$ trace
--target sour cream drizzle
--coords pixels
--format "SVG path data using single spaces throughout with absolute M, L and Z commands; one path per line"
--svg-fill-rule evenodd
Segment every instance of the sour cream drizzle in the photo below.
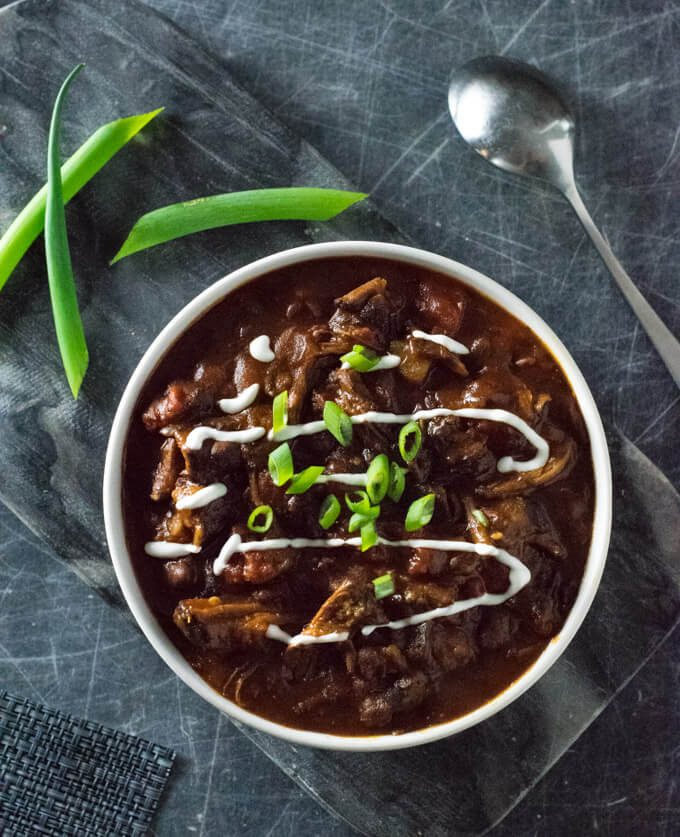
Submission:
M 191 494 L 181 498 L 176 504 L 176 508 L 179 510 L 202 508 L 227 494 L 227 486 L 220 482 L 217 482 L 204 487 Z
M 436 408 L 427 410 L 420 410 L 410 414 L 398 414 L 373 411 L 349 416 L 353 424 L 373 423 L 396 424 L 406 424 L 412 420 L 425 420 L 442 416 L 456 416 L 465 418 L 494 421 L 509 424 L 524 436 L 536 449 L 536 455 L 528 461 L 518 461 L 509 456 L 503 457 L 497 463 L 498 472 L 505 473 L 512 471 L 524 472 L 543 467 L 548 460 L 549 450 L 548 443 L 538 434 L 520 417 L 506 410 L 496 409 L 465 408 L 454 410 L 446 408 Z M 313 421 L 304 424 L 288 425 L 279 430 L 275 437 L 271 430 L 267 433 L 269 440 L 283 441 L 304 435 L 310 435 L 324 431 L 326 427 L 324 421 Z
M 267 363 L 272 361 L 275 359 L 275 355 L 271 348 L 269 335 L 260 335 L 249 342 L 249 351 L 252 357 L 256 360 Z
M 332 482 L 337 482 L 342 484 L 358 486 L 365 486 L 367 483 L 367 477 L 366 473 L 361 474 L 353 473 L 331 473 L 329 474 L 323 474 L 318 477 L 315 484 L 324 484 Z
M 229 414 L 235 414 L 248 407 L 255 401 L 259 392 L 260 386 L 257 382 L 249 386 L 236 396 L 232 398 L 223 398 L 218 401 L 218 405 L 223 412 Z
M 181 557 L 190 554 L 195 554 L 201 552 L 201 547 L 190 544 L 165 541 L 146 542 L 144 549 L 145 553 L 150 556 L 165 559 Z
M 187 437 L 184 446 L 191 450 L 200 450 L 205 440 L 212 439 L 218 441 L 244 443 L 248 443 L 256 441 L 265 435 L 265 428 L 261 427 L 255 427 L 244 430 L 228 431 L 222 431 L 210 426 L 200 426 L 193 429 Z
M 415 328 L 410 334 L 415 338 L 429 341 L 442 346 L 452 353 L 457 354 L 469 354 L 469 349 L 461 343 L 443 334 L 429 334 Z
M 441 551 L 472 552 L 482 556 L 494 558 L 510 568 L 508 589 L 502 594 L 485 593 L 480 596 L 455 602 L 450 605 L 433 609 L 398 620 L 380 624 L 364 626 L 361 631 L 365 637 L 381 627 L 396 630 L 438 618 L 452 615 L 477 606 L 489 606 L 501 604 L 521 590 L 531 579 L 531 572 L 519 559 L 504 550 L 488 544 L 461 541 L 417 538 L 393 541 L 380 537 L 377 542 L 387 547 L 436 549 Z M 283 549 L 357 547 L 361 546 L 361 537 L 320 539 L 298 538 L 278 538 L 243 542 L 239 534 L 233 534 L 223 546 L 213 566 L 214 575 L 222 573 L 231 557 L 237 553 Z M 292 636 L 275 625 L 269 625 L 265 636 L 292 645 L 325 643 L 343 641 L 349 637 L 348 632 L 336 632 L 314 636 L 302 633 Z

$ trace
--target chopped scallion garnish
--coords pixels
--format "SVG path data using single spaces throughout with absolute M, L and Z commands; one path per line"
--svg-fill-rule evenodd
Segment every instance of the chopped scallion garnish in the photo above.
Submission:
M 401 499 L 405 489 L 405 476 L 408 470 L 398 465 L 394 462 L 390 462 L 390 476 L 387 494 L 392 501 L 397 502 Z
M 388 457 L 384 454 L 378 454 L 370 463 L 367 473 L 367 479 L 366 490 L 372 503 L 380 503 L 387 492 L 390 477 Z
M 366 491 L 362 490 L 356 490 L 345 494 L 345 501 L 347 506 L 352 512 L 362 514 L 366 512 L 371 506 L 370 500 Z
M 472 512 L 473 517 L 484 527 L 488 527 L 489 523 L 488 519 L 485 514 L 481 509 L 473 509 Z
M 260 505 L 253 510 L 250 515 L 247 522 L 247 527 L 252 531 L 260 533 L 263 533 L 268 531 L 273 521 L 273 511 L 270 505 Z M 257 523 L 257 518 L 262 516 L 264 514 L 264 521 L 260 523 Z
M 431 520 L 433 516 L 435 507 L 435 495 L 432 493 L 419 498 L 412 502 L 407 513 L 405 523 L 405 529 L 408 531 L 414 531 L 428 524 Z
M 323 419 L 327 429 L 341 445 L 346 446 L 350 444 L 352 440 L 352 433 L 353 429 L 350 417 L 333 401 L 326 401 L 324 405 L 323 415 Z
M 378 518 L 380 514 L 380 506 L 371 506 L 367 513 L 354 513 L 350 518 L 348 528 L 349 532 L 351 533 L 361 528 L 368 523 Z
M 416 421 L 411 421 L 402 427 L 399 434 L 398 443 L 400 453 L 403 459 L 406 463 L 410 463 L 416 456 L 420 448 L 422 440 L 422 432 Z
M 281 486 L 294 476 L 294 465 L 291 451 L 288 443 L 283 443 L 269 454 L 268 461 L 268 468 L 274 482 L 277 486 Z
M 395 585 L 391 573 L 388 573 L 372 580 L 374 588 L 375 598 L 378 600 L 393 594 L 395 591 Z
M 323 529 L 328 529 L 337 519 L 341 510 L 340 502 L 334 494 L 329 494 L 324 500 L 321 506 L 319 514 L 319 523 Z
M 277 394 L 273 401 L 273 416 L 272 429 L 274 435 L 288 424 L 288 390 L 282 392 Z
M 304 493 L 313 485 L 324 470 L 324 466 L 310 466 L 303 471 L 294 475 L 289 486 L 286 491 L 286 494 L 299 494 Z
M 361 550 L 362 552 L 366 551 L 375 545 L 378 541 L 378 535 L 376 530 L 374 521 L 371 520 L 361 527 Z
M 361 345 L 354 345 L 352 351 L 341 356 L 340 360 L 360 372 L 368 372 L 376 366 L 380 359 L 374 352 Z

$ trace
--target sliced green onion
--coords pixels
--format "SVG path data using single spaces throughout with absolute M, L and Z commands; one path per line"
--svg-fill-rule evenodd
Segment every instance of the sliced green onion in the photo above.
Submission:
M 329 494 L 324 500 L 321 506 L 318 520 L 323 529 L 328 529 L 337 519 L 341 510 L 340 502 L 334 494 Z
M 366 524 L 378 518 L 380 514 L 380 506 L 372 506 L 366 514 L 358 513 L 354 513 L 350 518 L 348 528 L 349 532 L 351 533 L 361 528 Z
M 268 531 L 273 521 L 273 511 L 270 505 L 260 505 L 253 510 L 250 515 L 247 522 L 247 527 L 254 532 L 263 533 Z M 256 523 L 257 518 L 264 515 L 264 522 L 260 523 Z
M 323 419 L 327 429 L 341 445 L 346 446 L 350 444 L 352 440 L 353 430 L 350 417 L 333 401 L 326 401 L 324 405 L 323 415 Z
M 341 361 L 348 364 L 353 368 L 360 372 L 368 372 L 376 366 L 380 359 L 375 353 L 361 345 L 354 345 L 352 351 L 347 353 L 340 358 Z
M 276 395 L 273 401 L 273 422 L 272 426 L 273 434 L 275 434 L 288 424 L 288 391 L 284 389 L 284 391 Z
M 488 528 L 489 523 L 488 519 L 485 514 L 481 509 L 473 509 L 472 514 L 481 525 Z
M 381 502 L 387 492 L 390 478 L 389 460 L 385 454 L 378 454 L 370 463 L 367 473 L 367 479 L 366 490 L 372 503 L 377 503 Z
M 392 501 L 397 502 L 401 499 L 405 489 L 405 476 L 408 470 L 400 466 L 394 462 L 390 462 L 390 474 L 387 494 Z
M 310 466 L 303 471 L 294 475 L 289 486 L 286 491 L 286 494 L 300 494 L 305 492 L 313 485 L 324 470 L 324 466 Z
M 186 235 L 205 230 L 240 223 L 274 220 L 328 220 L 368 196 L 364 193 L 319 188 L 293 187 L 251 190 L 208 196 L 163 207 L 143 215 L 135 224 L 111 264 L 131 254 Z
M 378 600 L 393 594 L 395 591 L 395 585 L 391 573 L 388 573 L 377 578 L 373 579 L 372 583 L 374 587 L 375 598 Z
M 49 132 L 47 166 L 47 188 L 45 222 L 45 253 L 52 308 L 58 343 L 65 371 L 73 395 L 76 399 L 89 362 L 89 357 L 79 311 L 68 243 L 61 176 L 60 153 L 61 114 L 67 91 L 73 79 L 84 65 L 80 64 L 73 69 L 62 85 L 55 102 Z
M 403 459 L 406 463 L 410 463 L 416 456 L 420 448 L 422 440 L 422 432 L 416 421 L 410 421 L 400 429 L 398 441 L 399 450 Z
M 345 501 L 348 508 L 353 512 L 363 514 L 370 508 L 371 504 L 367 492 L 363 490 L 356 490 L 345 494 Z
M 155 117 L 164 109 L 160 108 L 151 112 L 124 118 L 105 124 L 95 131 L 61 167 L 63 198 L 65 204 L 125 145 Z M 29 247 L 43 230 L 48 187 L 46 183 L 34 196 L 14 220 L 0 240 L 0 290 Z
M 435 495 L 432 493 L 419 498 L 412 502 L 407 513 L 405 523 L 405 529 L 408 531 L 414 531 L 428 524 L 431 520 L 433 516 L 435 507 Z
M 363 526 L 361 528 L 361 550 L 362 552 L 366 551 L 375 545 L 378 541 L 378 535 L 376 530 L 374 521 L 371 520 Z
M 294 476 L 294 468 L 292 454 L 288 443 L 283 443 L 269 454 L 268 461 L 268 468 L 274 482 L 277 486 L 281 486 Z

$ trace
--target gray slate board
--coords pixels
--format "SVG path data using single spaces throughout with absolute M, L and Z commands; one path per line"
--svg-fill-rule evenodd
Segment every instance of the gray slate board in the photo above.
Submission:
M 2 76 L 0 149 L 7 164 L 0 173 L 3 227 L 43 180 L 46 127 L 57 83 L 79 59 L 88 65 L 72 89 L 64 133 L 64 148 L 73 148 L 98 125 L 114 117 L 166 105 L 169 110 L 116 158 L 68 208 L 68 222 L 86 332 L 90 338 L 92 362 L 79 402 L 70 399 L 54 341 L 40 245 L 35 247 L 5 289 L 0 312 L 0 454 L 5 466 L 0 498 L 57 551 L 71 568 L 112 602 L 120 601 L 106 553 L 99 500 L 106 437 L 120 392 L 146 345 L 179 307 L 222 274 L 263 254 L 310 241 L 337 238 L 404 239 L 367 204 L 328 225 L 266 224 L 206 233 L 135 256 L 108 270 L 106 263 L 136 218 L 148 208 L 199 195 L 242 188 L 298 184 L 349 187 L 344 178 L 309 146 L 281 124 L 230 80 L 224 69 L 176 29 L 136 4 L 25 1 L 0 15 L 0 65 L 12 70 Z M 245 731 L 274 760 L 325 804 L 368 834 L 479 833 L 504 814 L 564 751 L 671 627 L 678 610 L 678 580 L 672 545 L 680 540 L 680 512 L 677 495 L 663 477 L 627 441 L 613 437 L 621 495 L 617 504 L 617 536 L 602 591 L 591 616 L 564 661 L 512 708 L 479 730 L 409 755 L 346 756 L 303 750 Z M 675 525 L 675 542 L 658 537 Z M 628 629 L 631 612 L 637 628 L 633 637 Z M 644 527 L 637 520 L 641 508 L 647 509 Z

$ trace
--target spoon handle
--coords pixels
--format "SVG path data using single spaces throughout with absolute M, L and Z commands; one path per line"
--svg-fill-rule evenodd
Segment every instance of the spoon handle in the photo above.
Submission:
M 564 192 L 583 225 L 601 256 L 661 357 L 678 387 L 680 387 L 680 343 L 662 321 L 647 301 L 626 272 L 597 228 L 583 202 L 575 185 L 571 185 Z

